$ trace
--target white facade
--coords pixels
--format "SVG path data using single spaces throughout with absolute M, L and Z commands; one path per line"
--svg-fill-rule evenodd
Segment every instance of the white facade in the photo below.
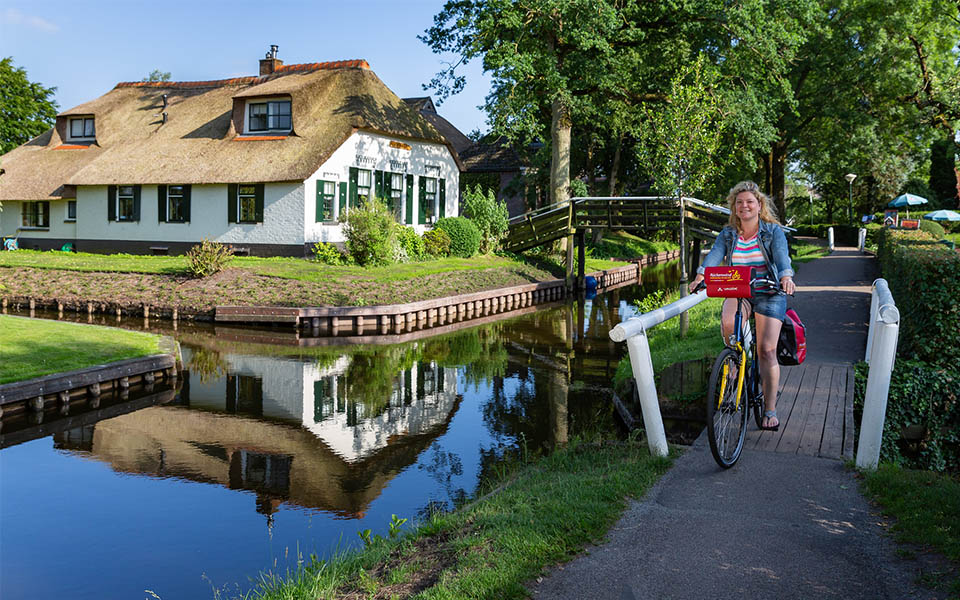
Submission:
M 68 218 L 68 200 L 49 200 L 49 226 L 39 228 L 23 226 L 23 211 L 25 206 L 31 204 L 27 202 L 21 202 L 5 201 L 0 208 L 0 236 L 13 237 L 18 235 L 18 229 L 20 237 L 39 238 L 72 241 L 76 238 L 77 222 Z

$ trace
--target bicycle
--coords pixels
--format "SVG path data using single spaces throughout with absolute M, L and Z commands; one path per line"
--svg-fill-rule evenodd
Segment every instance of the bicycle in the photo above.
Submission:
M 707 407 L 707 428 L 711 451 L 716 462 L 723 468 L 731 468 L 739 458 L 745 438 L 748 415 L 752 411 L 758 428 L 762 427 L 764 407 L 764 394 L 759 370 L 755 336 L 750 323 L 743 324 L 743 302 L 761 289 L 775 290 L 777 294 L 784 294 L 777 282 L 768 278 L 753 278 L 753 267 L 708 267 L 705 271 L 705 279 L 697 289 L 706 288 L 708 297 L 737 298 L 737 308 L 734 319 L 734 333 L 730 335 L 729 343 L 715 360 L 708 382 Z

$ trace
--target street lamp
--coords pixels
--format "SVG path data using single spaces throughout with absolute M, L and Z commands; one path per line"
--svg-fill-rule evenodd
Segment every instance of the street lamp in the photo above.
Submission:
M 814 225 L 813 192 L 812 188 L 808 188 L 809 201 L 810 205 L 810 223 L 812 227 Z
M 848 220 L 849 224 L 853 225 L 852 208 L 852 183 L 857 177 L 857 175 L 853 173 L 849 173 L 844 176 L 849 185 L 849 195 L 848 216 Z

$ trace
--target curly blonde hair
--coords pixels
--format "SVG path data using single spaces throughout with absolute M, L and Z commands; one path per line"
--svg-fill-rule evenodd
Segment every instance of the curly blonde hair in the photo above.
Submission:
M 763 193 L 755 182 L 747 180 L 738 183 L 731 188 L 726 199 L 730 212 L 728 224 L 733 227 L 738 231 L 742 231 L 739 218 L 736 214 L 735 206 L 736 198 L 741 192 L 751 192 L 760 204 L 759 218 L 763 221 L 780 224 L 773 203 L 767 195 Z

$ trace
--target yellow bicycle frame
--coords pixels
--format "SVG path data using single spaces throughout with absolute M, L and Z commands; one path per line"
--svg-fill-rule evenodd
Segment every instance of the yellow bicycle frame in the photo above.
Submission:
M 741 342 L 737 342 L 736 349 L 740 355 L 740 363 L 741 367 L 738 372 L 737 387 L 735 398 L 735 408 L 739 410 L 739 402 L 742 394 L 745 370 L 742 366 L 746 364 L 746 352 Z M 722 381 L 719 395 L 717 408 L 719 409 L 723 402 L 728 373 L 729 369 L 729 365 L 725 363 L 723 369 Z

